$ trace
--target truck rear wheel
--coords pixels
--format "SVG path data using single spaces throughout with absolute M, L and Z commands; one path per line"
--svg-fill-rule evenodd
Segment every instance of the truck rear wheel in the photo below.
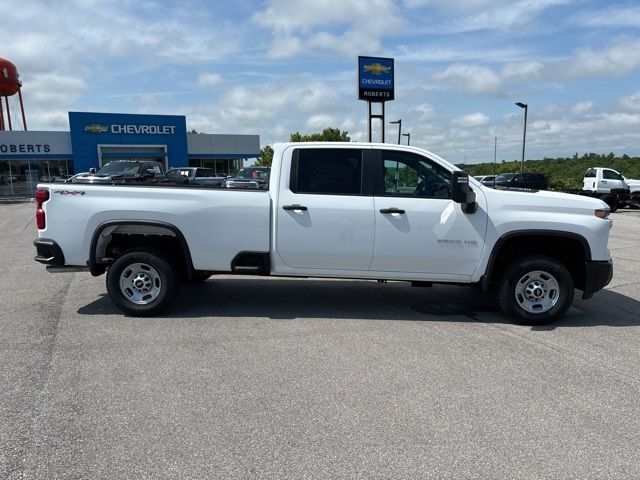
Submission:
M 520 324 L 539 325 L 552 322 L 563 315 L 571 305 L 574 295 L 574 287 L 572 275 L 563 264 L 554 258 L 542 255 L 528 255 L 512 261 L 503 273 L 499 289 L 499 302 L 504 312 Z
M 175 299 L 179 291 L 180 284 L 176 270 L 170 260 L 164 256 L 161 251 L 144 249 L 142 250 L 130 251 L 117 258 L 107 271 L 106 285 L 109 296 L 116 307 L 128 315 L 135 316 L 152 316 L 162 313 Z

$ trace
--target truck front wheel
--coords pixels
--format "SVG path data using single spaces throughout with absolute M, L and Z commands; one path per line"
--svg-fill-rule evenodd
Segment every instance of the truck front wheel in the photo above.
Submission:
M 549 323 L 562 316 L 572 303 L 574 295 L 574 287 L 572 275 L 563 264 L 554 258 L 542 255 L 529 255 L 513 260 L 507 267 L 502 276 L 499 289 L 499 302 L 504 312 L 519 323 L 531 325 L 539 325 Z
M 126 314 L 133 316 L 153 316 L 161 313 L 174 301 L 178 293 L 180 284 L 178 280 L 177 272 L 170 260 L 159 251 L 147 249 L 127 252 L 117 258 L 107 271 L 106 282 L 107 291 L 114 305 Z

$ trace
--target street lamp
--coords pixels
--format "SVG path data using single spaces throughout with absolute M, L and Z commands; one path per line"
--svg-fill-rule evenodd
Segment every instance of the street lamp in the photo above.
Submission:
M 410 138 L 411 134 L 409 133 L 405 133 L 407 134 L 402 134 L 402 136 L 406 136 L 407 138 L 407 145 L 410 145 Z
M 528 109 L 528 105 L 521 102 L 516 102 L 517 106 L 524 109 L 524 129 L 523 134 L 522 153 L 521 168 L 521 172 L 525 171 L 524 170 L 525 149 L 526 137 L 527 115 Z
M 390 124 L 397 124 L 399 125 L 398 136 L 398 144 L 400 144 L 401 136 L 401 131 L 402 119 L 400 119 L 396 121 L 390 121 Z

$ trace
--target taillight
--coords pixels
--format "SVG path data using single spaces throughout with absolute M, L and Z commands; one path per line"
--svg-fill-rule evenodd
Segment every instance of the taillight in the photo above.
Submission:
M 38 229 L 45 229 L 46 225 L 45 213 L 43 209 L 43 203 L 47 201 L 50 197 L 49 191 L 40 189 L 36 191 L 34 196 L 36 203 L 36 221 Z

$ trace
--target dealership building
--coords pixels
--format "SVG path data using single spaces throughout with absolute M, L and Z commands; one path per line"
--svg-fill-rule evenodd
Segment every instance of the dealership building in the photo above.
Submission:
M 87 171 L 91 168 L 99 168 L 112 160 L 158 160 L 168 168 L 194 166 L 213 168 L 217 174 L 224 175 L 233 173 L 242 168 L 245 160 L 258 157 L 260 150 L 259 135 L 200 134 L 186 132 L 186 117 L 171 115 L 151 115 L 69 112 L 69 131 L 0 131 L 0 197 L 32 195 L 37 182 Z

